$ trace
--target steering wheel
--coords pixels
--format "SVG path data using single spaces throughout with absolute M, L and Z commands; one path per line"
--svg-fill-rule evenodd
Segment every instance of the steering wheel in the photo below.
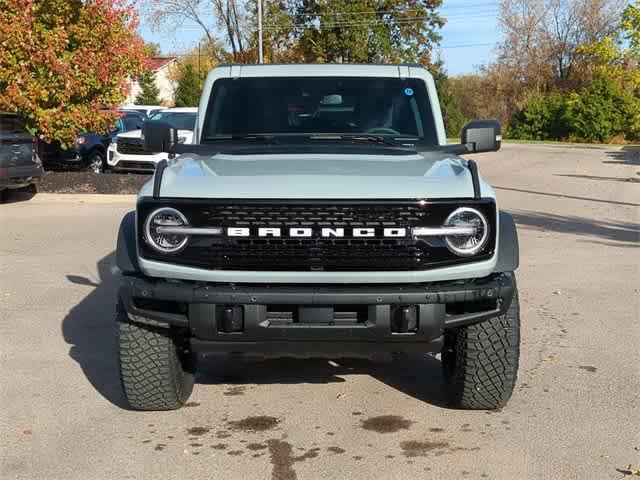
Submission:
M 374 127 L 365 131 L 365 133 L 376 134 L 385 134 L 398 135 L 401 133 L 389 127 Z

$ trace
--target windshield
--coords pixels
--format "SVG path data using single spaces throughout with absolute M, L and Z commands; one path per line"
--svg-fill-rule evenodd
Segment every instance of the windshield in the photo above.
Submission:
M 196 112 L 174 112 L 166 111 L 164 112 L 159 112 L 155 113 L 151 116 L 151 120 L 161 120 L 167 122 L 173 126 L 171 127 L 181 130 L 194 130 L 195 126 L 196 116 Z
M 434 145 L 438 142 L 424 81 L 415 79 L 356 77 L 258 77 L 257 78 L 219 79 L 214 84 L 203 128 L 203 142 L 226 136 L 267 135 L 327 136 L 360 135 L 380 135 L 411 140 L 417 143 Z

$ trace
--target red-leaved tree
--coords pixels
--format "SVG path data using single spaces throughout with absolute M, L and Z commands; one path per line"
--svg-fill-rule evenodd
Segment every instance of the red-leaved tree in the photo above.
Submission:
M 45 141 L 58 141 L 64 146 L 71 146 L 79 132 L 88 131 L 105 132 L 111 127 L 116 117 L 115 107 L 124 101 L 127 87 L 127 78 L 136 76 L 144 70 L 143 41 L 136 33 L 137 15 L 131 0 L 0 0 L 0 109 L 16 112 L 23 118 L 29 130 Z

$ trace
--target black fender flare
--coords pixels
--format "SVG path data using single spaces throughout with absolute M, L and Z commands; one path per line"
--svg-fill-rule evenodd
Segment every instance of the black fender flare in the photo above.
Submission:
M 135 211 L 131 211 L 124 216 L 121 222 L 118 234 L 116 254 L 116 265 L 123 274 L 138 274 L 140 271 L 137 254 L 136 237 L 136 215 Z
M 497 263 L 493 271 L 498 273 L 515 271 L 519 265 L 519 248 L 517 230 L 513 217 L 507 212 L 499 211 L 499 233 L 497 259 Z

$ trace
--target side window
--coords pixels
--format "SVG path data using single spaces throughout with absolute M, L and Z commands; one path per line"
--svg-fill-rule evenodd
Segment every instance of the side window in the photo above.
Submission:
M 26 133 L 23 123 L 14 115 L 0 115 L 0 134 L 6 135 L 13 134 L 19 134 Z
M 141 117 L 131 115 L 127 115 L 122 119 L 123 121 L 124 131 L 129 131 L 139 129 L 141 125 L 142 121 L 141 122 Z
M 115 130 L 118 132 L 122 132 L 124 131 L 124 127 L 123 122 L 121 118 L 120 118 L 116 120 L 115 126 Z

